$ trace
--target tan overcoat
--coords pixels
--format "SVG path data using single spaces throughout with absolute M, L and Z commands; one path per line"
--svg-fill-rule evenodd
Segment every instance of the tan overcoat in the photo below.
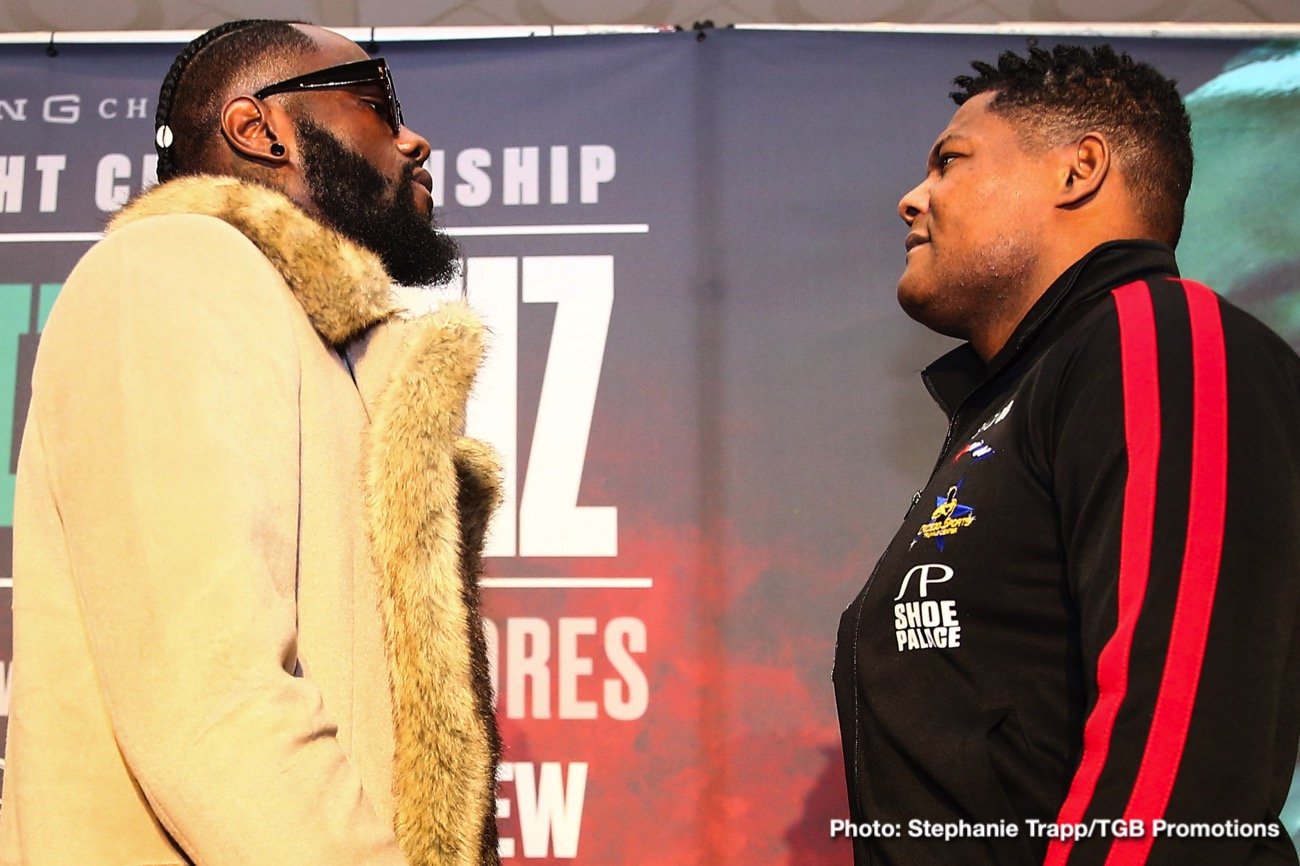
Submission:
M 0 836 L 0 864 L 179 864 L 471 864 L 496 862 L 492 785 L 498 748 L 478 608 L 477 572 L 485 523 L 499 496 L 495 458 L 484 445 L 461 437 L 466 399 L 480 359 L 483 329 L 463 304 L 451 304 L 424 318 L 401 319 L 378 258 L 320 225 L 276 192 L 225 178 L 189 178 L 160 186 L 123 211 L 68 278 L 42 337 L 19 465 L 15 521 L 14 666 Z

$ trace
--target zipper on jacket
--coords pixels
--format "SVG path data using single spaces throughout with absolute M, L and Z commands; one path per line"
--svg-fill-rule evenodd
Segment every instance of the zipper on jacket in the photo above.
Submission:
M 858 673 L 860 630 L 867 597 L 884 560 L 889 554 L 893 544 L 893 539 L 877 561 L 856 601 L 858 609 L 852 636 L 852 671 L 854 706 L 853 778 L 849 781 L 860 813 L 865 823 L 869 816 L 858 792 L 858 778 L 861 773 L 860 758 L 861 752 L 859 707 L 864 698 L 860 690 L 860 679 Z M 967 400 L 963 400 L 951 417 L 939 456 L 923 488 L 914 493 L 904 518 L 905 522 L 921 499 L 923 490 L 928 487 L 942 465 L 950 447 L 960 414 Z M 873 859 L 869 846 L 864 846 L 868 866 Z
M 928 487 L 942 466 L 953 441 L 953 437 L 961 411 L 967 401 L 965 398 L 955 411 L 951 418 L 940 453 L 932 470 L 922 490 Z M 920 493 L 918 490 L 917 498 L 919 502 Z
M 892 540 L 871 571 L 863 588 L 856 601 L 858 609 L 854 624 L 852 636 L 852 672 L 854 709 L 853 750 L 853 777 L 850 783 L 852 794 L 857 803 L 857 810 L 861 816 L 863 823 L 867 823 L 869 816 L 861 796 L 858 781 L 861 775 L 861 732 L 860 710 L 864 697 L 861 692 L 858 665 L 861 622 L 865 608 L 866 599 L 880 567 L 892 544 Z M 863 848 L 866 853 L 866 866 L 869 866 L 873 858 L 869 847 L 864 844 Z
M 895 540 L 891 539 L 885 550 L 876 562 L 855 602 L 858 608 L 852 635 L 852 675 L 854 708 L 853 753 L 853 779 L 847 780 L 865 824 L 869 816 L 859 794 L 857 780 L 861 774 L 860 757 L 861 752 L 859 708 L 864 698 L 860 690 L 860 681 L 858 673 L 859 647 L 861 623 L 868 595 L 884 559 L 888 556 Z M 904 518 L 904 524 L 921 497 L 922 491 L 918 490 L 914 493 Z M 866 866 L 870 866 L 872 860 L 871 849 L 864 845 L 866 856 Z M 943 452 L 948 449 L 946 443 Z

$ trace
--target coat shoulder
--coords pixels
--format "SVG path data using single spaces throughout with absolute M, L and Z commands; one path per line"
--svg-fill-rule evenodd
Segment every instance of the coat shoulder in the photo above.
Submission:
M 236 229 L 219 219 L 205 215 L 181 214 L 150 217 L 113 231 L 88 251 L 69 275 L 52 310 L 42 337 L 42 345 L 60 343 L 69 331 L 75 339 L 96 342 L 95 333 L 109 340 L 114 332 L 104 326 L 116 322 L 130 322 L 130 331 L 139 334 L 189 328 L 187 323 L 211 326 L 215 335 L 234 336 L 236 332 L 256 342 L 289 336 L 287 317 L 296 305 L 282 276 L 262 252 Z

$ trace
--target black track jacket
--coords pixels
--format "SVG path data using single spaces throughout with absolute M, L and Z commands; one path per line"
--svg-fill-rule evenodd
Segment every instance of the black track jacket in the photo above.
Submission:
M 952 421 L 938 464 L 865 586 L 840 619 L 834 676 L 849 791 L 852 843 L 857 864 L 1174 864 L 1296 864 L 1296 853 L 1278 819 L 1291 780 L 1300 732 L 1300 358 L 1271 331 L 1203 286 L 1179 279 L 1171 250 L 1155 242 L 1123 241 L 1100 245 L 1055 281 L 988 366 L 964 345 L 926 370 L 927 387 Z M 972 837 L 1012 826 L 1017 837 Z

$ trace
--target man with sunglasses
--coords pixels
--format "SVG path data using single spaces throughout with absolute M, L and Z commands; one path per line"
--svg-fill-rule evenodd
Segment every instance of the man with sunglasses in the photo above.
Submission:
M 482 352 L 482 327 L 461 303 L 415 318 L 400 308 L 391 286 L 442 283 L 456 272 L 456 245 L 433 227 L 427 140 L 405 127 L 387 63 L 328 30 L 284 22 L 241 20 L 211 30 L 182 50 L 161 90 L 158 109 L 159 185 L 125 207 L 68 279 L 43 334 L 19 465 L 15 517 L 14 676 L 0 838 L 0 864 L 411 864 L 497 862 L 493 789 L 498 748 L 476 585 L 483 534 L 499 495 L 495 458 L 484 445 L 462 437 L 466 399 Z

